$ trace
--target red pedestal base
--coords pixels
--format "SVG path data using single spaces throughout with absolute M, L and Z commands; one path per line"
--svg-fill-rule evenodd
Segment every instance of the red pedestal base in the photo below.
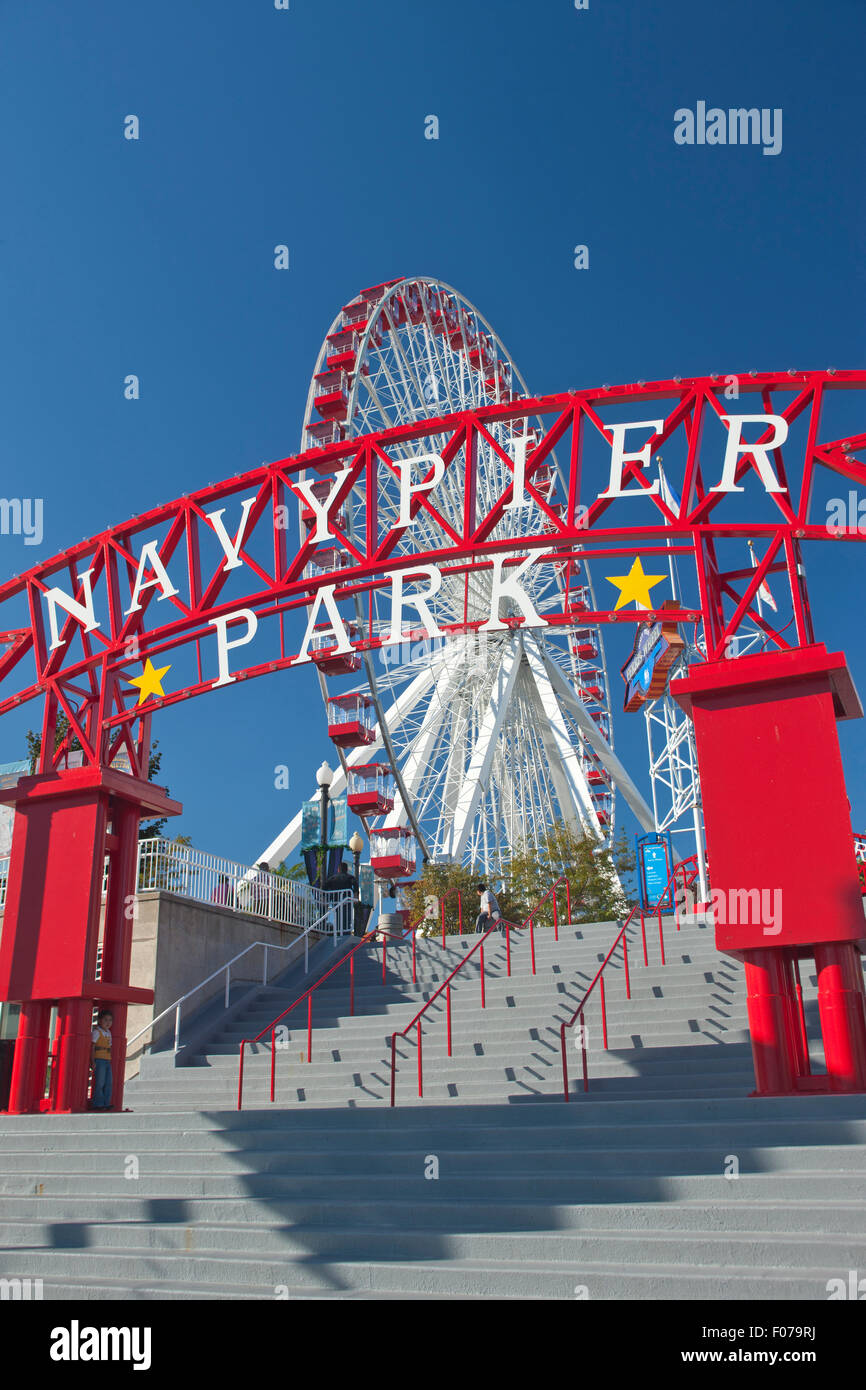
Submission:
M 775 1095 L 809 1091 L 866 1091 L 866 1000 L 860 954 L 866 947 L 866 928 L 836 726 L 837 719 L 860 717 L 863 712 L 842 655 L 814 646 L 695 666 L 686 678 L 671 683 L 671 693 L 693 718 L 705 821 L 717 947 L 744 962 L 757 1095 Z M 819 983 L 819 1010 L 827 1076 L 810 1075 L 797 962 L 804 957 L 815 959 Z
M 20 1026 L 13 1059 L 9 1113 L 82 1111 L 87 1107 L 93 1007 L 111 1007 L 115 1019 L 112 1033 L 113 1109 L 122 1109 L 127 1004 L 131 1002 L 153 1003 L 153 992 L 129 985 L 137 854 L 139 821 L 142 814 L 177 815 L 183 808 L 150 783 L 112 769 L 85 767 L 21 779 L 15 788 L 0 793 L 0 799 L 16 808 L 0 954 L 0 999 L 21 1002 Z M 107 858 L 109 880 L 102 914 L 103 879 Z M 53 1049 L 49 1034 L 53 1008 L 57 1010 Z M 97 950 L 102 941 L 101 974 L 97 979 Z

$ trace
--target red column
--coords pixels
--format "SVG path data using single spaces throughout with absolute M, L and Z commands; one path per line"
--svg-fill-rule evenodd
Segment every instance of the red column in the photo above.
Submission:
M 101 978 L 116 986 L 128 986 L 130 977 L 140 811 L 138 806 L 127 802 L 112 801 L 111 806 L 111 822 L 114 844 L 110 857 L 108 884 L 105 906 Z M 113 1013 L 112 1042 L 112 1109 L 122 1110 L 123 1101 L 128 1005 L 123 1001 L 106 1003 Z
M 818 974 L 818 1000 L 827 1072 L 831 1082 L 831 1089 L 841 1091 L 866 1091 L 866 1001 L 860 953 L 850 942 L 816 946 L 815 957 Z
M 9 1113 L 26 1113 L 37 1110 L 43 1095 L 49 1048 L 49 1033 L 51 1005 L 44 1001 L 27 1001 L 21 1005 L 18 1035 L 14 1054 L 9 1104 Z
M 58 1003 L 59 1023 L 56 1066 L 47 1108 L 58 1112 L 85 1109 L 91 1046 L 91 1019 L 94 1002 L 109 1006 L 115 1016 L 113 1070 L 117 1105 L 122 1104 L 126 1011 L 129 1002 L 153 1003 L 153 991 L 128 985 L 133 921 L 130 898 L 134 894 L 138 820 L 141 814 L 175 815 L 183 809 L 154 784 L 112 768 L 84 767 L 19 779 L 17 787 L 0 791 L 0 801 L 12 803 L 16 809 L 0 955 L 0 999 L 22 1003 L 21 1025 L 16 1047 L 10 1108 L 18 1112 L 41 1108 L 49 1044 L 48 1033 L 51 1005 Z M 101 979 L 95 977 L 105 853 L 112 862 L 105 916 L 104 955 Z
M 65 998 L 58 1002 L 59 1016 L 59 1035 L 56 1079 L 52 1109 L 58 1112 L 77 1112 L 86 1109 L 87 1102 L 89 1069 L 92 1040 L 92 1002 L 89 998 Z
M 794 1079 L 798 1072 L 797 1059 L 792 1050 L 789 1002 L 786 987 L 784 962 L 779 953 L 769 950 L 755 950 L 743 956 L 747 994 L 747 1005 L 757 1094 L 788 1094 L 794 1091 Z
M 791 1054 L 795 1061 L 795 1076 L 802 1077 L 809 1075 L 810 1071 L 806 1044 L 804 1037 L 796 986 L 797 982 L 794 969 L 795 959 L 786 955 L 783 964 L 785 979 L 785 988 L 788 1001 L 788 1015 L 791 1040 Z

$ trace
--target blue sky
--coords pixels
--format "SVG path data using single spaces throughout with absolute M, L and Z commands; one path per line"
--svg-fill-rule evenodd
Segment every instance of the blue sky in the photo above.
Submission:
M 594 0 L 581 12 L 568 0 L 437 0 L 437 4 L 384 0 L 295 0 L 282 12 L 269 0 L 207 0 L 16 4 L 0 3 L 0 127 L 4 131 L 0 264 L 3 493 L 45 497 L 45 533 L 40 549 L 0 536 L 0 576 L 10 575 L 144 508 L 297 449 L 309 374 L 333 314 L 362 287 L 402 274 L 438 275 L 470 298 L 501 334 L 533 391 L 682 375 L 864 364 L 862 74 L 866 12 L 860 0 L 729 0 L 723 9 L 681 0 Z M 292 815 L 329 746 L 310 669 L 226 690 L 165 712 L 156 722 L 165 779 L 187 809 L 177 827 L 206 849 L 248 861 Z M 866 552 L 824 545 L 806 554 L 818 638 L 846 653 L 860 691 L 866 695 L 860 595 Z M 676 146 L 673 111 L 698 103 L 783 109 L 783 150 L 773 158 L 754 147 Z M 866 723 L 840 727 L 854 821 L 866 829 Z M 617 716 L 617 749 L 646 784 L 644 720 Z M 18 757 L 36 709 L 4 721 L 0 761 Z M 274 270 L 273 247 L 290 246 L 291 270 Z M 291 789 L 274 789 L 274 766 L 291 766 Z M 573 246 L 590 246 L 589 270 L 573 269 Z M 126 374 L 140 376 L 141 399 L 124 400 Z M 127 114 L 139 115 L 141 139 L 122 138 Z M 614 671 L 627 655 L 619 632 L 609 646 Z M 440 140 L 424 140 L 424 117 L 439 116 Z

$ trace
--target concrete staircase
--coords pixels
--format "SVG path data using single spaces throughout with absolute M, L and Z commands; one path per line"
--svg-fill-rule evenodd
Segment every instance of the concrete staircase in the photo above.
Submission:
M 447 1056 L 444 994 L 432 1005 L 423 1022 L 424 1101 L 507 1102 L 561 1096 L 561 1062 L 558 1023 L 573 1014 L 617 932 L 613 923 L 561 929 L 558 943 L 549 928 L 535 933 L 536 972 L 531 974 L 529 933 L 512 933 L 512 975 L 506 976 L 506 943 L 496 934 L 485 943 L 486 1008 L 481 1008 L 478 951 L 452 985 L 452 1058 Z M 715 952 L 712 929 L 698 918 L 684 936 L 667 923 L 668 965 L 644 968 L 639 926 L 629 931 L 632 999 L 626 1002 L 622 963 L 618 955 L 606 972 L 609 1021 L 609 1052 L 603 1051 L 598 996 L 587 1010 L 593 1096 L 635 1094 L 635 1077 L 644 1098 L 717 1094 L 743 1095 L 754 1084 L 739 966 Z M 349 976 L 345 965 L 315 992 L 313 1010 L 313 1058 L 307 1063 L 306 1005 L 288 1017 L 276 1047 L 277 1098 L 280 1104 L 326 1106 L 380 1104 L 389 1097 L 390 1036 L 405 1026 L 478 941 L 472 936 L 416 943 L 416 985 L 412 984 L 412 941 L 388 945 L 383 983 L 381 947 L 364 948 L 355 957 L 355 1015 L 349 1018 Z M 140 1078 L 128 1090 L 128 1103 L 137 1110 L 191 1105 L 225 1108 L 236 1104 L 239 1043 L 258 1033 L 298 996 L 296 991 L 260 989 L 191 1061 L 195 1070 L 166 1067 L 164 1060 L 145 1061 Z M 246 1052 L 244 1104 L 269 1103 L 270 1043 L 267 1037 Z M 411 1038 L 398 1040 L 397 1098 L 402 1106 L 417 1101 L 417 1051 L 414 1030 Z M 648 952 L 651 963 L 660 960 L 657 924 L 648 924 Z M 573 1047 L 570 1069 L 576 1076 L 581 1056 Z
M 591 1090 L 582 1093 L 579 1051 L 571 1046 L 572 1104 L 562 1102 L 558 1022 L 574 1010 L 618 929 L 610 922 L 536 933 L 537 975 L 531 976 L 526 934 L 513 946 L 511 979 L 505 976 L 504 942 L 487 941 L 485 1011 L 475 963 L 461 971 L 452 990 L 453 1058 L 446 1057 L 443 999 L 426 1016 L 423 1040 L 424 1100 L 418 1101 L 415 1043 L 401 1041 L 396 1109 L 387 1106 L 389 1033 L 403 1028 L 475 940 L 418 943 L 418 984 L 411 983 L 411 943 L 389 948 L 383 985 L 380 949 L 362 949 L 356 958 L 355 1016 L 348 1019 L 348 972 L 340 971 L 315 993 L 313 1061 L 307 1065 L 305 1008 L 277 1050 L 277 1105 L 267 1102 L 270 1050 L 259 1045 L 247 1062 L 245 1112 L 235 1111 L 238 1043 L 267 1024 L 296 994 L 263 989 L 182 1069 L 154 1057 L 126 1092 L 133 1114 L 0 1119 L 0 1278 L 43 1278 L 46 1298 L 535 1298 L 824 1299 L 828 1280 L 866 1269 L 866 1097 L 817 1096 L 757 1101 L 747 1097 L 753 1083 L 740 968 L 715 953 L 711 928 L 693 920 L 679 933 L 665 920 L 668 966 L 660 966 L 656 927 L 650 934 L 650 968 L 643 967 L 638 928 L 630 933 L 632 1000 L 626 1002 L 621 962 L 608 981 L 609 1050 L 602 1049 L 597 1000 L 588 1011 Z

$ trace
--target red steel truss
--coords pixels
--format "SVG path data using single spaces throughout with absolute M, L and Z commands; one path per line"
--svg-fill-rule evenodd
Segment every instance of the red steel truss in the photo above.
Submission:
M 216 629 L 243 610 L 259 621 L 258 647 L 228 679 L 250 679 L 297 663 L 284 618 L 331 584 L 337 602 L 362 596 L 371 614 L 373 592 L 391 584 L 391 574 L 433 564 L 458 575 L 491 566 L 500 554 L 507 568 L 532 552 L 568 575 L 559 609 L 543 615 L 551 624 L 645 621 L 646 610 L 590 609 L 576 602 L 569 580 L 583 560 L 610 560 L 616 574 L 637 554 L 660 573 L 673 557 L 696 576 L 695 601 L 666 609 L 665 620 L 702 625 L 708 660 L 719 658 L 744 625 L 763 632 L 769 645 L 782 651 L 814 641 L 802 555 L 804 540 L 863 540 L 866 526 L 832 527 L 812 510 L 817 478 L 835 475 L 836 485 L 866 486 L 866 464 L 855 456 L 866 447 L 866 412 L 860 412 L 860 433 L 822 433 L 822 413 L 832 393 L 865 391 L 866 372 L 828 371 L 662 381 L 541 396 L 431 419 L 276 461 L 177 499 L 105 531 L 0 586 L 0 715 L 40 695 L 46 696 L 42 735 L 42 772 L 63 765 L 72 738 L 80 743 L 86 765 L 106 767 L 124 752 L 133 775 L 146 778 L 150 717 L 155 710 L 219 686 L 212 650 Z M 484 515 L 476 495 L 476 443 L 483 436 L 514 472 L 514 462 L 491 433 L 493 423 L 532 417 L 539 437 L 526 458 L 524 495 L 545 519 L 544 533 L 502 539 L 496 529 L 517 489 L 509 486 Z M 383 479 L 395 479 L 407 445 L 423 457 L 426 442 L 460 478 L 464 502 L 459 528 L 436 507 L 436 490 L 411 489 L 409 524 L 422 508 L 442 539 L 438 547 L 412 551 L 410 527 L 380 516 Z M 723 440 L 735 415 L 749 415 L 752 449 L 777 437 L 770 416 L 801 432 L 771 452 L 779 491 L 768 490 L 754 453 L 740 452 L 732 482 L 762 505 L 744 520 L 731 517 L 732 490 L 718 491 L 722 460 L 718 445 L 706 446 L 708 421 Z M 314 525 L 297 547 L 293 542 L 301 475 L 333 479 L 346 470 L 330 506 L 334 571 L 312 576 L 304 570 L 321 550 Z M 630 423 L 663 420 L 661 431 L 637 430 L 626 446 L 634 452 L 652 435 L 652 456 L 664 449 L 667 487 L 659 490 L 652 464 L 625 459 L 621 480 L 629 501 L 607 496 L 613 417 Z M 151 695 L 142 705 L 130 681 L 148 658 L 158 667 L 183 649 L 187 653 L 163 696 Z M 57 634 L 51 632 L 47 594 L 55 587 L 99 619 L 93 630 L 55 604 Z M 563 482 L 561 499 L 546 499 L 531 479 L 555 453 Z M 365 534 L 346 535 L 337 513 L 350 494 L 363 500 Z M 755 565 L 727 569 L 720 550 L 728 541 L 752 542 Z M 606 450 L 609 463 L 587 496 L 586 450 Z M 371 619 L 352 639 L 358 651 L 382 645 Z M 766 582 L 785 597 L 785 613 L 771 611 L 758 597 Z M 59 711 L 70 720 L 68 738 L 52 753 Z

